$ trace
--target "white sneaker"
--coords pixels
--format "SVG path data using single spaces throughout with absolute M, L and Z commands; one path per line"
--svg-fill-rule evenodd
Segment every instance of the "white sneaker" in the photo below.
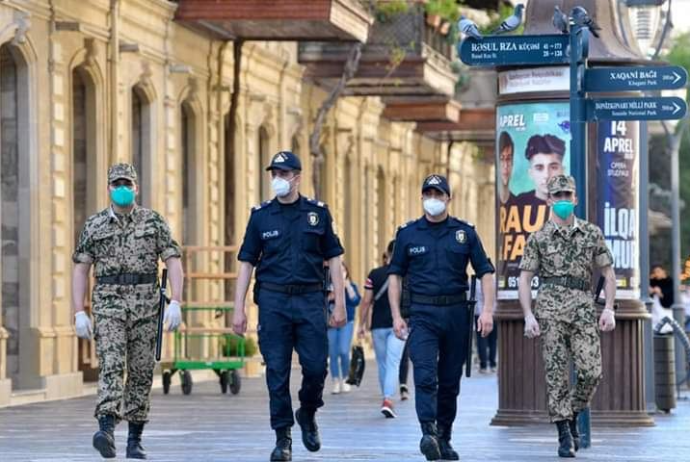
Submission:
M 342 383 L 342 392 L 347 393 L 351 391 L 351 385 L 344 381 Z
M 340 394 L 341 392 L 341 384 L 340 380 L 334 380 L 333 383 L 333 387 L 332 394 Z

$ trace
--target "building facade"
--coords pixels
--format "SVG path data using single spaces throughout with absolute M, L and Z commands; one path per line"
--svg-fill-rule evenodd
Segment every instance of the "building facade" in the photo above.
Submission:
M 9 404 L 13 393 L 34 389 L 48 399 L 79 395 L 85 380 L 92 380 L 95 366 L 93 348 L 75 337 L 71 299 L 71 255 L 84 219 L 108 205 L 106 171 L 109 164 L 122 161 L 133 162 L 140 172 L 140 203 L 160 212 L 168 219 L 176 239 L 186 246 L 220 246 L 240 244 L 251 206 L 270 198 L 270 180 L 264 169 L 275 151 L 292 148 L 303 159 L 303 193 L 313 195 L 308 140 L 316 113 L 328 91 L 305 79 L 296 42 L 246 42 L 243 47 L 237 112 L 232 124 L 229 118 L 233 80 L 233 45 L 173 21 L 177 4 L 163 0 L 8 0 L 0 3 L 0 218 L 2 225 L 0 341 L 0 405 Z M 454 192 L 452 213 L 476 224 L 490 254 L 494 254 L 494 160 L 471 142 L 440 142 L 417 132 L 415 123 L 392 122 L 383 117 L 384 104 L 378 97 L 343 97 L 330 112 L 321 138 L 325 154 L 319 198 L 330 205 L 353 278 L 361 284 L 368 270 L 379 264 L 382 252 L 398 225 L 421 214 L 420 184 L 430 172 L 448 173 Z M 224 252 L 216 250 L 194 258 L 195 271 L 213 274 L 224 272 Z M 195 299 L 219 301 L 227 298 L 221 281 L 190 284 Z M 189 322 L 209 327 L 225 320 L 199 315 Z M 256 308 L 250 308 L 250 325 L 256 322 Z M 171 341 L 167 341 L 164 353 L 171 356 Z M 234 128 L 234 147 L 227 143 Z

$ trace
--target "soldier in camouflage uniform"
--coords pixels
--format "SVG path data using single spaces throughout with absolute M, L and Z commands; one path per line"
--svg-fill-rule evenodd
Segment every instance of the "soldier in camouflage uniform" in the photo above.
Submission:
M 548 181 L 548 203 L 552 210 L 551 219 L 528 238 L 520 266 L 519 296 L 525 317 L 525 335 L 530 338 L 542 335 L 542 354 L 545 366 L 548 409 L 551 420 L 559 430 L 559 457 L 574 457 L 579 445 L 577 418 L 579 412 L 588 407 L 602 376 L 599 330 L 606 332 L 616 328 L 613 308 L 615 296 L 615 275 L 612 267 L 613 259 L 600 229 L 595 225 L 575 217 L 573 211 L 577 201 L 574 178 L 558 174 Z M 599 268 L 606 281 L 605 285 L 606 303 L 597 327 L 597 314 L 590 286 L 594 267 Z M 534 314 L 531 308 L 531 281 L 536 272 L 541 281 Z M 569 390 L 569 363 L 572 358 L 577 370 L 577 380 L 573 390 Z
M 117 164 L 110 168 L 108 174 L 109 191 L 112 203 L 108 208 L 87 219 L 74 252 L 73 302 L 77 335 L 82 338 L 91 338 L 91 322 L 84 310 L 84 300 L 90 268 L 94 264 L 95 285 L 92 296 L 93 331 L 99 365 L 98 399 L 95 415 L 99 423 L 99 431 L 93 436 L 93 446 L 106 458 L 115 458 L 114 427 L 122 418 L 130 423 L 126 458 L 145 459 L 146 455 L 141 446 L 141 435 L 148 416 L 155 358 L 159 294 L 158 285 L 158 259 L 164 260 L 169 271 L 173 298 L 164 316 L 169 330 L 175 329 L 181 321 L 179 300 L 182 292 L 183 277 L 180 246 L 172 239 L 170 230 L 164 219 L 154 211 L 138 206 L 134 200 L 138 191 L 136 170 L 130 164 Z M 126 371 L 127 381 L 123 380 Z

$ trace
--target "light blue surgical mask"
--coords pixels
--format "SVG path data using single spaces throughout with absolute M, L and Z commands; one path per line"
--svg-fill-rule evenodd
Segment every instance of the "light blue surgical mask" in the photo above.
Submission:
M 564 220 L 568 219 L 573 212 L 575 206 L 573 202 L 569 200 L 559 200 L 553 204 L 552 208 L 554 213 L 560 218 Z
M 441 200 L 434 198 L 423 199 L 423 207 L 426 213 L 432 216 L 437 216 L 443 213 L 446 209 L 446 204 Z
M 119 186 L 110 190 L 110 197 L 114 204 L 120 207 L 127 207 L 131 205 L 134 201 L 135 197 L 134 189 L 131 187 L 123 186 Z

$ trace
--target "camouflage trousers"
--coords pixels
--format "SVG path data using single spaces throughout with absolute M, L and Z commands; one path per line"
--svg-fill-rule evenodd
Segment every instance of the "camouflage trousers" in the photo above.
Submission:
M 547 405 L 551 422 L 571 419 L 574 412 L 578 412 L 588 407 L 602 376 L 600 341 L 596 317 L 592 310 L 578 310 L 583 316 L 576 316 L 571 322 L 554 319 L 539 319 L 541 334 L 541 344 L 546 376 Z M 569 379 L 571 358 L 577 372 L 575 386 L 570 390 Z
M 114 415 L 118 421 L 123 419 L 132 422 L 147 422 L 150 403 L 150 394 L 155 364 L 155 349 L 157 329 L 157 311 L 158 293 L 154 284 L 135 286 L 118 286 L 112 285 L 96 286 L 93 295 L 94 335 L 99 366 L 99 376 L 97 402 L 95 413 L 96 418 L 105 415 Z

